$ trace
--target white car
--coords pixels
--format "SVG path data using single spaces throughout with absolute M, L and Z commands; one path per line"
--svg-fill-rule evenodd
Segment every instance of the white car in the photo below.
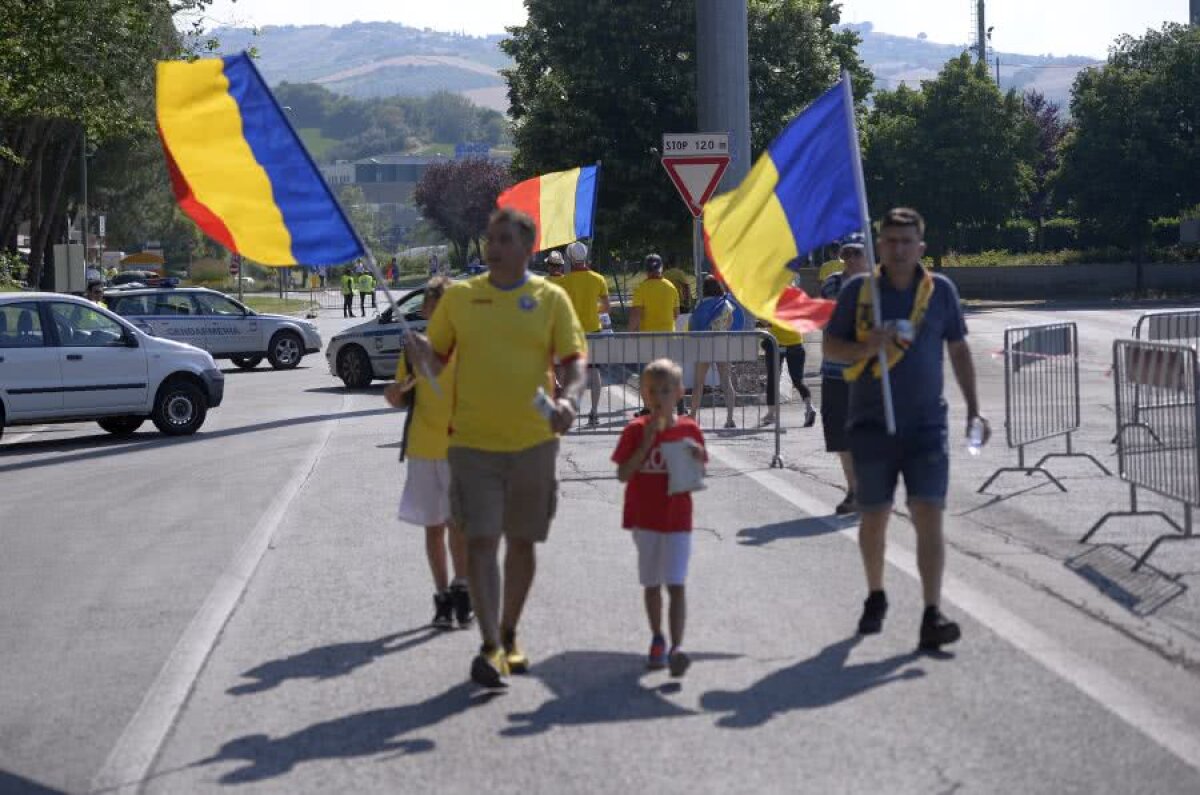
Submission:
M 339 333 L 330 339 L 325 352 L 331 374 L 341 379 L 348 388 L 365 388 L 375 379 L 393 379 L 402 348 L 403 324 L 396 321 L 392 306 L 388 308 L 376 317 Z M 398 308 L 412 330 L 423 331 L 427 324 L 420 311 L 424 300 L 424 287 L 408 293 L 398 301 Z
M 322 340 L 314 323 L 293 316 L 258 313 L 224 294 L 204 288 L 144 288 L 108 291 L 104 299 L 111 309 L 150 334 L 192 344 L 206 350 L 216 358 L 229 359 L 241 369 L 254 369 L 265 356 L 274 369 L 291 369 L 297 366 L 305 354 L 319 352 Z
M 118 316 L 85 299 L 54 293 L 0 293 L 0 434 L 5 426 L 96 420 L 104 430 L 117 435 L 133 434 L 148 417 L 166 435 L 189 435 L 202 426 L 208 410 L 222 403 L 225 378 L 210 354 L 194 346 L 148 335 Z

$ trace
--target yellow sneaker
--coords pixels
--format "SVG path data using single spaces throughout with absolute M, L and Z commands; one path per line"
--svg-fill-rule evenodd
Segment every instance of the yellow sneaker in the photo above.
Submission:
M 473 660 L 470 671 L 470 677 L 476 684 L 488 689 L 502 689 L 507 686 L 502 677 L 508 676 L 510 671 L 505 650 L 501 648 L 490 649 L 482 648 L 480 652 Z
M 522 652 L 516 641 L 515 630 L 502 631 L 503 644 L 508 670 L 514 674 L 523 674 L 529 671 L 529 660 Z

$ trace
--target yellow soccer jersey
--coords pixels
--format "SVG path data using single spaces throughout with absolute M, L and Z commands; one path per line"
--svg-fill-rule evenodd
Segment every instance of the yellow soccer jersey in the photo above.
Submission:
M 642 309 L 641 323 L 639 330 L 643 332 L 670 332 L 675 330 L 675 313 L 679 310 L 680 303 L 678 291 L 670 281 L 660 277 L 649 277 L 638 286 L 633 293 L 633 307 Z
M 566 274 L 558 284 L 566 291 L 581 325 L 585 333 L 595 333 L 600 331 L 601 327 L 599 307 L 600 300 L 608 296 L 608 287 L 606 279 L 600 274 L 590 270 L 574 270 Z
M 439 460 L 447 457 L 448 443 L 454 392 L 454 368 L 451 360 L 436 379 L 441 394 L 434 390 L 426 377 L 416 372 L 415 404 L 411 411 L 415 412 L 410 425 L 406 453 L 407 457 Z M 395 377 L 398 383 L 403 381 L 411 371 L 403 353 L 397 365 Z
M 564 290 L 531 273 L 520 286 L 505 290 L 493 286 L 485 274 L 449 286 L 437 307 L 428 327 L 428 336 L 436 353 L 443 358 L 453 355 L 455 393 L 451 419 L 450 446 L 497 452 L 518 452 L 555 438 L 546 418 L 538 412 L 533 403 L 538 386 L 553 394 L 552 360 L 556 357 L 564 362 L 586 354 L 586 339 Z

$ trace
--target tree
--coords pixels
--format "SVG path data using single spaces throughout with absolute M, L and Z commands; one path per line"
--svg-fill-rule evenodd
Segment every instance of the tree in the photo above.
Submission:
M 173 15 L 196 13 L 211 0 L 11 0 L 0 5 L 0 247 L 12 247 L 19 222 L 28 218 L 32 237 L 29 282 L 41 284 L 46 253 L 65 231 L 67 176 L 75 169 L 76 155 L 85 140 L 94 145 L 152 130 L 155 60 L 183 55 L 184 45 L 172 24 Z
M 878 93 L 867 123 L 865 163 L 869 199 L 876 217 L 892 206 L 909 205 L 918 209 L 928 221 L 927 239 L 931 255 L 937 267 L 956 231 L 964 225 L 997 225 L 1010 218 L 1030 189 L 1036 152 L 1036 130 L 1014 90 L 1002 95 L 982 64 L 973 63 L 968 53 L 949 61 L 935 80 L 923 81 L 920 92 L 905 87 Z
M 1200 100 L 1195 87 L 1200 84 L 1200 29 L 1169 23 L 1159 31 L 1149 31 L 1141 40 L 1125 35 L 1116 40 L 1105 67 L 1081 72 L 1073 87 L 1071 110 L 1076 125 L 1064 142 L 1058 185 L 1077 217 L 1098 226 L 1115 241 L 1132 247 L 1138 261 L 1150 236 L 1150 223 L 1155 217 L 1176 215 L 1184 208 L 1200 202 L 1200 183 L 1194 178 L 1200 168 Z
M 697 128 L 695 0 L 648 0 L 639 4 L 573 0 L 527 0 L 528 22 L 512 29 L 501 47 L 515 62 L 506 72 L 516 148 L 512 170 L 518 178 L 603 161 L 597 223 L 602 247 L 613 255 L 638 258 L 651 249 L 682 257 L 689 256 L 691 223 L 658 159 L 662 133 Z M 854 53 L 855 33 L 834 33 L 840 6 L 831 0 L 749 0 L 752 145 L 757 155 L 798 111 L 835 81 L 843 65 L 859 73 L 858 94 L 865 97 L 871 82 Z
M 1037 232 L 1037 249 L 1042 249 L 1042 225 L 1054 210 L 1054 200 L 1051 181 L 1059 167 L 1061 146 L 1069 128 L 1068 123 L 1062 118 L 1058 104 L 1046 100 L 1045 94 L 1032 90 L 1023 95 L 1023 108 L 1037 131 L 1037 158 L 1033 166 L 1032 185 L 1025 208 L 1024 216 L 1035 223 Z
M 481 250 L 479 239 L 486 229 L 488 217 L 494 208 L 499 193 L 512 182 L 505 166 L 483 159 L 470 158 L 431 165 L 423 174 L 414 191 L 414 202 L 425 218 L 449 240 L 452 246 L 451 261 L 460 267 L 466 263 L 470 241 L 475 241 L 477 251 Z

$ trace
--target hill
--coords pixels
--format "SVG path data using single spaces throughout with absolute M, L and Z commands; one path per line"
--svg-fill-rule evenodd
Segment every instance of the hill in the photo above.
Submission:
M 498 71 L 510 63 L 498 46 L 504 34 L 476 37 L 413 28 L 397 23 L 375 22 L 340 26 L 267 26 L 256 32 L 242 28 L 225 28 L 214 31 L 225 53 L 257 48 L 260 68 L 270 84 L 314 82 L 336 92 L 358 98 L 393 96 L 426 96 L 442 89 L 463 95 L 482 106 L 504 111 L 508 108 L 505 84 Z M 914 85 L 935 75 L 946 61 L 964 51 L 966 44 L 947 44 L 877 32 L 870 23 L 845 26 L 858 31 L 863 40 L 858 51 L 875 74 L 877 88 L 894 88 L 903 83 Z M 1073 79 L 1093 58 L 999 53 L 1001 88 L 1037 89 L 1066 109 Z

